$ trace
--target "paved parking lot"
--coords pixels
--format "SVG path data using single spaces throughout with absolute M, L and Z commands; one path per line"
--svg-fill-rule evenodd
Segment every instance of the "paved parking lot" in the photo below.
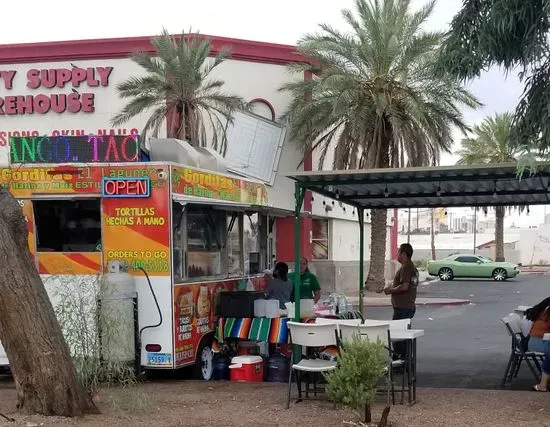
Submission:
M 491 280 L 456 280 L 449 282 L 435 282 L 420 287 L 418 297 L 463 298 L 473 301 L 468 306 L 418 307 L 413 323 L 413 327 L 425 329 L 425 336 L 418 340 L 418 386 L 434 387 L 499 388 L 510 352 L 510 339 L 503 324 L 500 319 L 511 312 L 517 305 L 533 305 L 550 295 L 550 276 L 525 276 L 504 282 L 495 282 Z M 527 390 L 534 383 L 534 379 L 527 367 L 523 367 L 511 388 Z M 367 308 L 367 317 L 377 319 L 391 318 L 392 308 Z

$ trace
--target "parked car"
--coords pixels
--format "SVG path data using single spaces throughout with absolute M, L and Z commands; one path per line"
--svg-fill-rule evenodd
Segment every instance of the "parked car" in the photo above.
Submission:
M 503 281 L 517 276 L 520 273 L 518 265 L 507 262 L 495 262 L 485 257 L 479 255 L 463 254 L 455 254 L 441 260 L 431 261 L 428 262 L 428 273 L 433 276 L 439 276 L 440 280 L 444 281 L 456 278 L 492 278 L 496 281 Z

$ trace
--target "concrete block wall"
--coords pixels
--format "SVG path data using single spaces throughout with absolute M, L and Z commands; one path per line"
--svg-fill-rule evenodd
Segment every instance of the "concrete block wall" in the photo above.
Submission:
M 355 261 L 314 260 L 311 264 L 311 271 L 315 273 L 320 281 L 322 294 L 324 296 L 334 292 L 351 296 L 358 295 L 359 287 L 359 263 Z M 398 267 L 395 261 L 386 261 L 385 276 L 386 280 L 392 280 Z M 368 278 L 369 262 L 364 262 L 364 279 Z
M 436 248 L 436 257 L 438 260 L 457 253 L 473 254 L 472 250 L 441 249 Z M 504 255 L 507 262 L 517 263 L 520 262 L 520 252 L 516 250 L 509 248 L 505 248 Z M 431 249 L 415 249 L 414 251 L 413 260 L 431 260 Z M 494 249 L 482 249 L 480 250 L 476 250 L 476 254 L 486 257 L 490 259 L 494 259 Z

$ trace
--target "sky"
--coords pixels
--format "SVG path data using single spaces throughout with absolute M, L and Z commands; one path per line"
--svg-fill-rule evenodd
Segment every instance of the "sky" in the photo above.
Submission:
M 158 0 L 138 8 L 137 3 L 124 0 L 96 0 L 89 3 L 59 0 L 49 2 L 34 0 L 19 2 L 9 1 L 3 8 L 4 19 L 0 28 L 0 44 L 117 37 L 148 36 L 159 34 L 163 28 L 175 33 L 191 29 L 205 34 L 285 44 L 295 44 L 303 34 L 316 31 L 318 23 L 328 23 L 337 28 L 346 30 L 340 12 L 344 8 L 353 8 L 354 0 L 279 0 L 272 2 L 253 0 L 203 0 L 198 2 L 189 0 Z M 463 111 L 468 124 L 480 123 L 487 115 L 513 110 L 524 88 L 513 73 L 507 76 L 498 69 L 490 70 L 468 85 L 470 89 L 483 104 L 483 108 L 473 111 Z M 445 30 L 462 5 L 462 0 L 439 0 L 431 17 L 424 27 L 428 30 Z M 522 226 L 537 225 L 543 221 L 544 207 L 531 207 L 529 215 L 511 216 L 506 222 Z M 448 165 L 456 163 L 456 156 L 444 155 L 441 164 Z M 425 4 L 425 0 L 412 0 L 413 7 L 418 8 Z M 458 148 L 461 135 L 457 133 L 455 139 Z

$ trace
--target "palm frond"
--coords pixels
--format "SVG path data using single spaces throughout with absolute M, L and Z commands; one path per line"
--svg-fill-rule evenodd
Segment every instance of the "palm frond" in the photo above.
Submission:
M 173 36 L 163 29 L 161 34 L 150 41 L 155 49 L 155 54 L 151 55 L 143 52 L 132 53 L 132 60 L 141 67 L 144 73 L 137 76 L 130 76 L 116 87 L 122 99 L 128 99 L 127 104 L 111 120 L 113 126 L 120 126 L 137 116 L 152 110 L 141 135 L 151 134 L 157 135 L 167 114 L 177 119 L 178 126 L 172 126 L 167 136 L 185 139 L 194 145 L 222 147 L 226 138 L 227 122 L 231 120 L 235 111 L 248 108 L 242 98 L 223 92 L 224 81 L 210 78 L 212 70 L 222 63 L 229 55 L 228 49 L 222 48 L 212 59 L 210 55 L 212 50 L 211 41 L 194 32 Z
M 452 145 L 452 130 L 457 127 L 464 134 L 470 131 L 461 112 L 461 107 L 476 108 L 481 104 L 453 77 L 437 73 L 437 61 L 443 33 L 422 31 L 422 27 L 432 12 L 435 2 L 431 1 L 418 11 L 412 11 L 409 0 L 382 0 L 378 1 L 354 0 L 354 10 L 343 10 L 342 15 L 348 28 L 340 30 L 325 24 L 319 25 L 319 32 L 307 34 L 299 40 L 299 51 L 322 68 L 310 81 L 292 81 L 280 88 L 291 95 L 291 100 L 283 118 L 289 123 L 289 137 L 304 150 L 314 148 L 322 165 L 332 152 L 333 166 L 338 168 L 355 167 L 415 166 L 438 164 L 440 152 L 450 152 Z M 306 70 L 307 65 L 293 65 L 292 70 Z

